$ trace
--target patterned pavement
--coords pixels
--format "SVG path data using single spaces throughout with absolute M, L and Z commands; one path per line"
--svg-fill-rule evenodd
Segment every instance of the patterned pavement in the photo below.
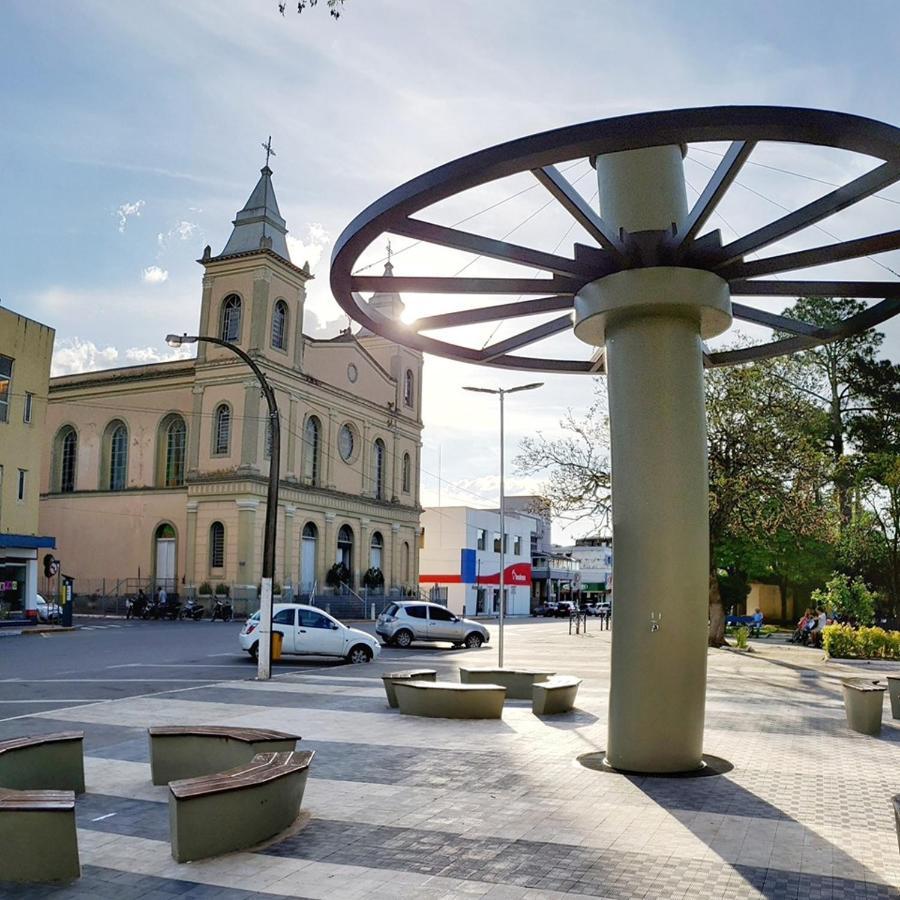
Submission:
M 0 737 L 77 727 L 85 729 L 87 792 L 76 804 L 83 878 L 71 886 L 20 888 L 0 883 L 1 897 L 220 898 L 540 898 L 899 898 L 900 862 L 889 797 L 900 792 L 900 722 L 891 721 L 888 703 L 880 739 L 854 734 L 845 726 L 839 678 L 851 673 L 897 671 L 900 666 L 824 663 L 815 651 L 759 640 L 752 655 L 711 651 L 705 750 L 735 766 L 725 775 L 699 779 L 629 777 L 582 768 L 575 759 L 605 746 L 610 633 L 568 636 L 566 623 L 529 621 L 507 627 L 507 664 L 535 665 L 583 677 L 576 712 L 538 720 L 525 702 L 508 701 L 502 722 L 412 719 L 387 708 L 379 676 L 384 671 L 426 663 L 453 680 L 459 665 L 491 665 L 495 649 L 390 651 L 370 666 L 308 668 L 284 674 L 268 684 L 236 679 L 165 694 L 86 704 L 0 723 Z M 176 864 L 169 852 L 167 789 L 150 785 L 146 727 L 167 724 L 230 724 L 295 730 L 303 735 L 302 748 L 316 750 L 301 817 L 289 834 L 258 849 L 192 864 Z

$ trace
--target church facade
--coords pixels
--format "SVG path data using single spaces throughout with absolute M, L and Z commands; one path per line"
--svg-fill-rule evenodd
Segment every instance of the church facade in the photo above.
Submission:
M 140 580 L 181 592 L 205 584 L 229 584 L 238 595 L 253 596 L 260 579 L 269 459 L 268 413 L 257 379 L 229 349 L 199 342 L 197 358 L 51 378 L 46 429 L 53 446 L 45 455 L 39 518 L 44 533 L 54 534 L 63 570 L 84 588 L 104 579 L 107 590 Z M 337 562 L 344 563 L 357 590 L 369 568 L 382 570 L 385 588 L 416 588 L 418 581 L 422 355 L 363 331 L 320 341 L 302 333 L 307 268 L 291 263 L 268 165 L 243 209 L 237 214 L 230 239 L 219 256 L 205 249 L 198 335 L 225 339 L 251 354 L 277 395 L 281 429 L 281 466 L 275 582 L 294 591 L 322 591 L 328 570 Z M 396 293 L 381 293 L 370 301 L 384 313 L 399 316 L 404 304 Z

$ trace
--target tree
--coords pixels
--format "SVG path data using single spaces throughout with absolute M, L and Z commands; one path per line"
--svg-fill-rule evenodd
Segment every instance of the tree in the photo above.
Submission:
M 824 589 L 813 591 L 812 598 L 818 608 L 827 610 L 854 624 L 867 626 L 873 623 L 877 595 L 869 589 L 861 578 L 851 578 L 845 574 L 836 572 L 826 584 Z
M 332 18 L 338 19 L 341 14 L 344 0 L 326 0 L 326 5 Z M 318 5 L 318 0 L 297 0 L 297 14 L 302 13 L 305 9 L 314 7 Z M 288 2 L 277 2 L 278 12 L 284 17 Z

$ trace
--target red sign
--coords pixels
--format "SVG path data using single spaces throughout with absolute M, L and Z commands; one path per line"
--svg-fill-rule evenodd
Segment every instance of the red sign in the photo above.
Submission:
M 504 574 L 504 585 L 508 587 L 521 586 L 531 586 L 532 582 L 532 564 L 524 562 L 518 562 L 506 567 Z M 499 585 L 499 572 L 492 575 L 481 575 L 477 580 L 477 584 L 494 585 Z

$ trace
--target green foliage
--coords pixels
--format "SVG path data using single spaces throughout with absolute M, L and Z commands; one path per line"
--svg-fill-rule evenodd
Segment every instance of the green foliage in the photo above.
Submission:
M 343 584 L 349 584 L 350 577 L 350 573 L 348 569 L 343 563 L 337 562 L 330 568 L 326 574 L 325 581 L 328 586 L 335 588 L 339 587 Z
M 220 583 L 215 586 L 215 596 L 223 596 L 227 597 L 230 596 L 230 590 L 229 586 L 223 583 Z
M 741 626 L 736 630 L 735 635 L 736 644 L 739 649 L 747 649 L 748 645 L 749 632 L 749 628 L 745 626 Z
M 900 631 L 889 631 L 876 627 L 862 627 L 855 629 L 848 625 L 831 624 L 823 630 L 823 647 L 827 656 L 831 658 L 888 659 L 900 659 Z
M 842 617 L 848 618 L 862 625 L 867 625 L 873 623 L 877 595 L 869 589 L 860 577 L 852 578 L 844 574 L 835 572 L 824 588 L 812 592 L 812 600 L 816 605 Z
M 362 581 L 365 587 L 371 589 L 377 589 L 382 587 L 385 581 L 384 576 L 380 568 L 376 567 L 371 567 L 364 573 Z
M 205 581 L 199 585 L 198 590 L 198 595 L 210 595 L 214 592 L 211 585 L 209 581 Z

